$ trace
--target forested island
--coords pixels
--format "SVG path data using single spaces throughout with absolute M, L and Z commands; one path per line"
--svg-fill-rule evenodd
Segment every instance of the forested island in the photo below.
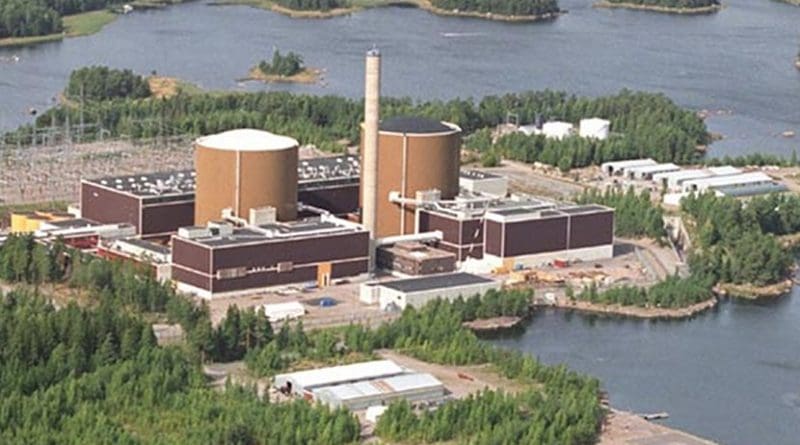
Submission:
M 131 4 L 135 7 L 153 8 L 181 2 L 186 0 L 11 0 L 0 0 L 0 47 L 31 44 L 59 40 L 63 38 L 93 34 L 112 21 L 123 4 Z
M 719 0 L 602 0 L 595 5 L 599 7 L 634 9 L 676 14 L 704 14 L 716 12 L 721 9 L 721 4 Z
M 319 79 L 320 71 L 305 66 L 302 56 L 291 51 L 285 54 L 281 54 L 279 50 L 275 49 L 270 61 L 263 60 L 257 65 L 250 70 L 249 75 L 245 80 L 256 80 L 266 82 L 310 83 L 316 83 Z
M 351 13 L 362 9 L 400 5 L 417 7 L 439 15 L 462 16 L 504 21 L 537 21 L 554 19 L 562 12 L 558 6 L 557 0 L 394 0 L 217 0 L 215 4 L 240 4 L 268 9 L 296 18 L 324 18 Z
M 616 95 L 594 98 L 581 98 L 561 92 L 547 91 L 490 96 L 477 101 L 470 99 L 419 102 L 406 98 L 382 98 L 382 114 L 387 117 L 402 115 L 422 115 L 455 123 L 467 134 L 476 133 L 465 142 L 467 147 L 481 152 L 494 151 L 506 158 L 532 163 L 539 162 L 568 169 L 633 157 L 651 157 L 663 162 L 692 163 L 702 159 L 703 153 L 696 148 L 710 141 L 704 122 L 692 111 L 681 108 L 663 95 L 623 90 Z M 159 135 L 202 135 L 237 128 L 252 128 L 290 134 L 304 144 L 313 144 L 324 150 L 341 151 L 359 139 L 358 122 L 363 121 L 363 107 L 360 100 L 336 96 L 297 95 L 284 92 L 227 93 L 181 94 L 161 100 L 131 98 L 110 100 L 85 101 L 82 112 L 84 121 L 96 123 L 113 137 L 122 133 L 136 139 L 149 138 Z M 538 114 L 572 122 L 599 115 L 606 116 L 620 135 L 602 141 L 575 137 L 558 140 L 516 133 L 502 137 L 494 145 L 488 132 L 506 119 L 507 112 L 517 113 L 522 122 L 532 122 Z M 73 103 L 59 105 L 41 114 L 34 123 L 3 135 L 4 143 L 28 145 L 32 142 L 33 128 L 50 126 L 69 119 L 74 123 L 80 119 L 81 110 Z M 100 134 L 89 132 L 84 136 L 90 140 Z
M 530 356 L 488 346 L 461 325 L 465 320 L 482 314 L 513 313 L 521 309 L 502 301 L 523 302 L 523 298 L 475 298 L 448 303 L 436 300 L 421 310 L 407 309 L 398 320 L 373 329 L 352 325 L 339 329 L 304 331 L 300 323 L 274 331 L 263 313 L 231 307 L 221 325 L 212 327 L 206 306 L 190 301 L 129 264 L 88 257 L 55 244 L 51 249 L 34 242 L 31 236 L 12 236 L 0 249 L 0 279 L 25 286 L 0 297 L 0 414 L 0 441 L 5 444 L 54 443 L 156 443 L 205 444 L 209 443 L 340 444 L 356 442 L 360 436 L 360 421 L 348 411 L 298 401 L 278 402 L 250 387 L 228 382 L 222 391 L 209 387 L 201 366 L 209 361 L 226 362 L 243 359 L 253 376 L 267 376 L 288 369 L 370 357 L 379 349 L 391 349 L 424 361 L 455 366 L 482 364 L 514 383 L 514 391 L 485 390 L 463 399 L 447 401 L 435 411 L 417 413 L 405 402 L 394 402 L 376 425 L 375 435 L 386 441 L 408 443 L 468 442 L 477 444 L 512 443 L 581 445 L 596 442 L 605 412 L 600 405 L 599 381 L 557 366 L 545 366 Z M 154 319 L 180 323 L 186 333 L 184 345 L 159 346 L 149 323 Z M 36 290 L 49 285 L 68 286 L 86 296 L 82 307 L 72 302 L 57 310 Z
M 93 66 L 74 70 L 71 74 L 64 94 L 67 99 L 74 101 L 91 101 L 108 100 L 118 98 L 124 98 L 137 99 L 150 97 L 152 93 L 149 84 L 145 78 L 128 70 L 113 69 L 103 66 Z

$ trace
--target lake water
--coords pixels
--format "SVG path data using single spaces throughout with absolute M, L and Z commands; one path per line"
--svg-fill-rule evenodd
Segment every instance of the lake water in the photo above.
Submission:
M 780 133 L 791 129 L 800 134 L 800 73 L 791 64 L 800 44 L 800 8 L 766 0 L 728 0 L 722 13 L 707 16 L 681 17 L 632 11 L 591 8 L 592 0 L 560 0 L 569 13 L 553 22 L 537 24 L 513 24 L 437 16 L 412 8 L 377 9 L 328 20 L 296 20 L 262 10 L 238 6 L 217 7 L 195 2 L 162 10 L 125 15 L 95 35 L 32 47 L 0 50 L 0 57 L 21 56 L 20 64 L 0 63 L 0 129 L 9 129 L 29 120 L 28 108 L 46 109 L 65 85 L 70 70 L 95 63 L 180 77 L 212 89 L 244 90 L 271 89 L 360 97 L 363 89 L 363 53 L 375 42 L 385 54 L 384 94 L 420 98 L 480 97 L 489 94 L 548 88 L 588 95 L 610 94 L 623 88 L 664 92 L 686 107 L 731 112 L 708 120 L 710 128 L 728 138 L 714 145 L 714 155 L 762 152 L 790 155 L 800 142 L 780 137 Z M 326 86 L 240 84 L 236 82 L 258 61 L 271 55 L 273 47 L 300 52 L 310 66 L 327 69 Z
M 244 90 L 271 89 L 361 97 L 363 85 L 363 54 L 374 42 L 384 53 L 384 94 L 423 99 L 465 97 L 549 88 L 585 95 L 611 94 L 623 88 L 664 92 L 680 104 L 694 109 L 723 110 L 727 113 L 708 119 L 710 129 L 727 137 L 713 146 L 713 155 L 761 152 L 788 155 L 800 146 L 800 139 L 783 139 L 779 134 L 790 129 L 800 134 L 800 73 L 791 65 L 800 43 L 800 9 L 768 0 L 727 0 L 723 12 L 710 16 L 680 17 L 630 11 L 591 8 L 591 0 L 560 0 L 568 14 L 549 24 L 512 24 L 435 16 L 419 10 L 404 8 L 377 9 L 328 20 L 297 20 L 249 7 L 215 7 L 199 2 L 121 17 L 98 34 L 34 47 L 0 50 L 0 58 L 19 55 L 19 64 L 0 63 L 0 129 L 9 129 L 30 120 L 28 108 L 46 109 L 65 86 L 70 70 L 95 63 L 179 77 L 209 89 Z M 601 378 L 615 406 L 640 411 L 669 411 L 668 424 L 732 445 L 797 445 L 800 441 L 800 297 L 796 295 L 770 304 L 725 303 L 717 310 L 685 322 L 650 322 L 588 318 L 559 311 L 544 311 L 521 336 L 496 341 L 501 345 L 535 353 L 546 362 L 562 362 Z M 258 61 L 271 55 L 273 47 L 302 53 L 308 65 L 326 69 L 325 86 L 267 85 L 236 82 Z
M 565 363 L 570 367 L 598 377 L 609 394 L 613 406 L 643 413 L 667 411 L 671 416 L 664 423 L 728 445 L 797 445 L 800 441 L 800 290 L 795 288 L 792 295 L 770 303 L 725 302 L 716 309 L 686 321 L 649 321 L 591 316 L 556 310 L 545 310 L 536 315 L 524 333 L 492 341 L 496 345 L 535 354 L 545 363 Z

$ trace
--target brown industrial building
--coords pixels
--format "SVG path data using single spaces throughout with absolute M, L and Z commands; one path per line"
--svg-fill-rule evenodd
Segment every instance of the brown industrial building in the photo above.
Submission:
M 192 224 L 194 219 L 195 197 L 195 173 L 190 170 L 110 177 L 91 180 L 85 179 L 81 181 L 80 197 L 81 217 L 104 224 L 127 223 L 135 227 L 136 233 L 144 238 L 165 238 L 176 231 L 178 227 Z
M 81 180 L 80 214 L 88 219 L 106 224 L 117 223 L 127 223 L 136 227 L 136 233 L 144 238 L 167 238 L 181 227 L 194 225 L 195 209 L 195 170 L 182 170 Z M 344 215 L 358 211 L 359 179 L 359 165 L 357 156 L 345 155 L 340 156 L 302 160 L 298 166 L 297 201 L 329 212 L 335 215 Z
M 416 242 L 402 242 L 389 246 L 384 246 L 377 249 L 377 264 L 380 268 L 408 275 L 425 275 L 452 272 L 456 270 L 456 256 L 452 253 Z
M 291 138 L 259 130 L 239 129 L 200 138 L 196 141 L 195 148 L 197 180 L 194 224 L 202 225 L 220 218 L 224 210 L 230 209 L 233 216 L 246 219 L 251 209 L 274 207 L 277 221 L 291 221 L 297 218 L 298 154 L 298 142 Z
M 551 262 L 554 258 L 571 257 L 586 259 L 611 258 L 613 251 L 614 209 L 597 205 L 564 205 L 529 198 L 521 201 L 499 200 L 481 202 L 471 201 L 443 206 L 433 206 L 422 204 L 419 209 L 418 232 L 442 231 L 442 239 L 439 244 L 440 248 L 455 253 L 462 262 L 469 258 L 480 259 L 498 265 L 517 261 L 531 265 Z
M 438 191 L 440 199 L 450 200 L 459 194 L 459 181 L 461 130 L 456 125 L 419 117 L 395 117 L 380 122 L 378 137 L 376 231 L 375 238 L 415 233 L 415 207 L 399 201 L 406 200 L 415 200 L 420 192 Z M 399 199 L 396 203 L 390 198 L 390 194 Z
M 359 226 L 333 217 L 324 216 L 288 223 L 278 223 L 238 228 L 223 224 L 206 227 L 183 227 L 173 239 L 172 258 L 172 276 L 178 283 L 179 288 L 206 298 L 224 293 L 237 292 L 293 283 L 314 282 L 322 286 L 330 285 L 331 281 L 338 278 L 355 276 L 368 272 L 368 233 Z

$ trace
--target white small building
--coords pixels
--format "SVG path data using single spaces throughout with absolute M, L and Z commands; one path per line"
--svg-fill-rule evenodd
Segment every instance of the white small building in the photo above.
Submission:
M 703 192 L 723 188 L 730 190 L 739 187 L 751 186 L 761 184 L 767 184 L 776 182 L 770 176 L 762 172 L 752 172 L 734 175 L 718 176 L 712 176 L 707 178 L 703 178 L 684 181 L 681 188 L 685 192 L 691 192 L 696 191 Z
M 629 179 L 648 180 L 652 178 L 654 174 L 679 171 L 680 167 L 672 163 L 659 163 L 654 165 L 649 165 L 627 168 L 625 170 L 625 174 Z
M 680 185 L 687 180 L 704 178 L 712 176 L 710 171 L 698 169 L 693 169 L 689 170 L 681 170 L 669 172 L 665 172 L 654 174 L 651 179 L 660 187 L 665 187 L 669 190 L 680 190 Z
M 405 370 L 394 362 L 390 360 L 378 360 L 347 365 L 315 369 L 276 375 L 274 381 L 274 387 L 288 389 L 291 394 L 312 397 L 314 389 L 362 381 L 386 378 L 403 374 Z
M 742 170 L 733 166 L 727 165 L 728 166 L 723 166 L 709 167 L 707 170 L 712 174 L 716 176 L 722 176 L 733 175 L 742 173 Z
M 459 297 L 467 298 L 477 294 L 481 295 L 492 289 L 500 289 L 501 282 L 467 273 L 460 272 L 383 282 L 375 285 L 381 310 L 396 309 L 401 310 L 410 305 L 418 309 L 431 301 L 438 298 L 451 301 Z
M 459 178 L 459 187 L 470 192 L 486 194 L 499 197 L 505 197 L 508 193 L 508 178 L 503 176 L 477 170 L 461 170 Z
M 545 122 L 542 128 L 542 133 L 546 138 L 551 139 L 561 140 L 572 135 L 574 131 L 574 126 L 572 123 L 559 121 Z
M 301 303 L 297 301 L 292 301 L 292 302 L 269 304 L 264 304 L 262 307 L 265 315 L 271 323 L 272 322 L 290 320 L 299 318 L 305 315 L 305 309 Z
M 602 172 L 609 176 L 618 175 L 624 175 L 626 170 L 630 168 L 658 164 L 655 160 L 648 158 L 643 159 L 637 159 L 617 161 L 612 161 L 601 164 L 601 168 Z
M 610 130 L 610 121 L 599 118 L 589 118 L 580 120 L 579 129 L 579 135 L 584 138 L 589 138 L 601 140 L 604 140 L 608 138 Z
M 374 406 L 387 405 L 395 400 L 404 399 L 411 403 L 423 401 L 428 402 L 441 400 L 445 395 L 445 388 L 441 381 L 429 374 L 421 373 L 411 373 L 385 378 L 324 387 L 313 390 L 313 399 L 334 408 L 344 407 L 350 410 L 362 410 Z

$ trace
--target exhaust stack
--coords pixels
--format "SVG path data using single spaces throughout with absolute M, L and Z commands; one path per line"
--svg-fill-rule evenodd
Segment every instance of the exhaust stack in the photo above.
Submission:
M 364 150 L 361 171 L 363 177 L 362 194 L 362 223 L 370 234 L 369 263 L 369 272 L 375 271 L 375 238 L 377 226 L 377 197 L 378 141 L 379 116 L 381 56 L 378 49 L 374 47 L 366 53 L 365 95 L 363 145 Z

